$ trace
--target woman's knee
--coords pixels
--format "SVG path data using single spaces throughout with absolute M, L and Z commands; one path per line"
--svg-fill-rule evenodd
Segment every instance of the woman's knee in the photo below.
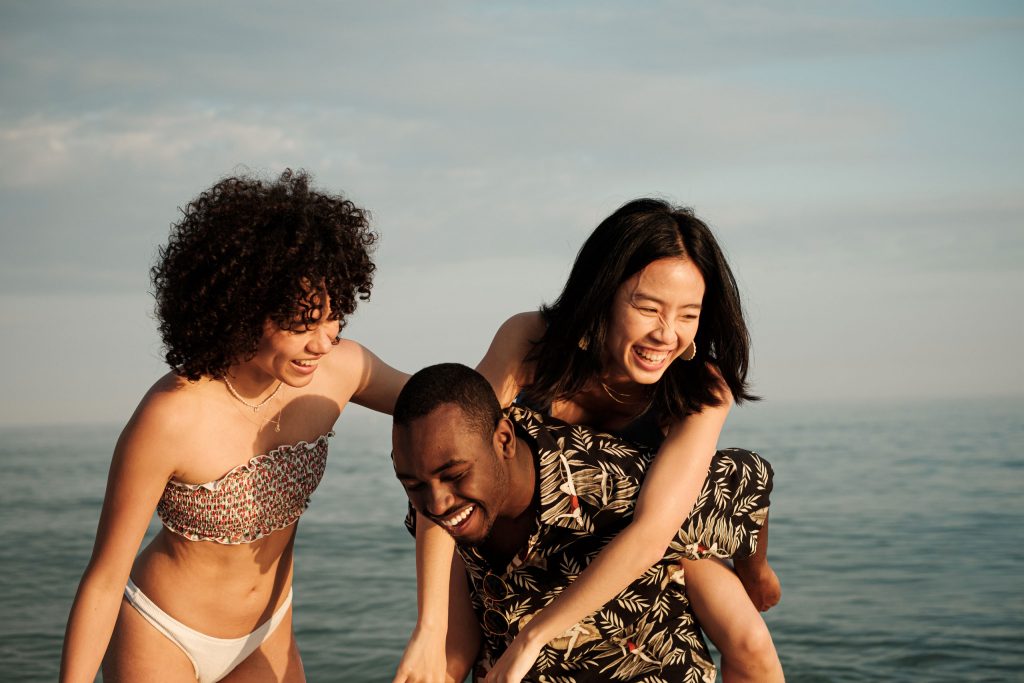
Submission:
M 723 655 L 728 657 L 737 665 L 749 670 L 770 670 L 777 666 L 778 657 L 774 644 L 767 626 L 763 620 L 759 619 L 754 622 L 746 623 L 743 628 L 734 630 L 729 636 L 729 643 L 723 648 Z

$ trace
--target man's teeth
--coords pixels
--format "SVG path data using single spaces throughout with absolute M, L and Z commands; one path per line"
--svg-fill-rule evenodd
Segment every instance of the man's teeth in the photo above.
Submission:
M 664 361 L 668 354 L 663 352 L 661 353 L 653 353 L 649 351 L 643 350 L 637 347 L 633 347 L 636 354 L 646 361 L 653 363 Z
M 454 527 L 467 519 L 474 509 L 474 506 L 469 506 L 459 514 L 441 522 L 448 527 Z

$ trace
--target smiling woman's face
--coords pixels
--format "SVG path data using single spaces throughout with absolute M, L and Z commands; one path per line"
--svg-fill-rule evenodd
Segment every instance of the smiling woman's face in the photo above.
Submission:
M 293 387 L 302 387 L 311 382 L 320 359 L 332 350 L 340 333 L 341 324 L 339 320 L 330 320 L 331 311 L 330 300 L 326 298 L 319 320 L 325 321 L 306 327 L 286 331 L 270 320 L 265 321 L 263 334 L 260 340 L 254 357 L 248 361 L 267 374 Z
M 650 384 L 657 382 L 671 363 L 686 351 L 696 336 L 705 288 L 704 278 L 692 260 L 680 258 L 668 258 L 654 261 L 619 286 L 613 302 L 608 333 L 603 355 L 604 381 Z

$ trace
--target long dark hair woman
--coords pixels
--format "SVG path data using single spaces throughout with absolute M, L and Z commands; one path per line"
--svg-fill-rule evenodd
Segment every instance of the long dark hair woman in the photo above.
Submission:
M 370 251 L 375 241 L 366 212 L 343 197 L 313 190 L 307 174 L 286 172 L 272 182 L 243 176 L 222 180 L 187 204 L 152 272 L 157 316 L 170 370 L 146 393 L 115 446 L 93 553 L 84 574 L 69 617 L 61 669 L 61 681 L 92 681 L 102 661 L 104 680 L 301 681 L 305 678 L 292 630 L 292 554 L 296 524 L 323 475 L 332 426 L 349 400 L 388 413 L 405 378 L 358 344 L 339 335 L 358 302 L 369 297 L 374 269 Z M 164 525 L 155 538 L 136 556 L 155 509 Z
M 622 206 L 599 225 L 582 246 L 562 293 L 550 306 L 514 316 L 501 326 L 478 369 L 492 384 L 503 406 L 518 400 L 562 420 L 602 428 L 658 450 L 629 527 L 615 538 L 568 589 L 526 623 L 487 675 L 487 681 L 519 681 L 529 672 L 542 647 L 603 605 L 658 560 L 694 506 L 705 482 L 719 435 L 731 405 L 753 399 L 746 382 L 750 344 L 735 279 L 710 228 L 690 211 L 656 199 L 639 199 Z M 768 631 L 759 613 L 779 600 L 779 583 L 766 561 L 767 527 L 761 528 L 757 550 L 749 557 L 735 559 L 735 572 L 711 549 L 695 549 L 695 559 L 685 563 L 687 593 L 702 626 L 721 652 L 725 681 L 782 681 L 782 670 Z M 466 614 L 459 570 L 451 570 L 451 591 L 447 593 L 452 542 L 439 527 L 422 518 L 418 522 L 420 618 L 399 670 L 398 681 L 429 680 L 471 659 L 475 634 L 465 629 L 466 619 L 446 615 Z

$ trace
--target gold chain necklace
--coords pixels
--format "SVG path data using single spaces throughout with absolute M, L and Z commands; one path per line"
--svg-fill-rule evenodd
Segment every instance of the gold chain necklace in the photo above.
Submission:
M 614 390 L 601 380 L 598 380 L 605 392 L 612 400 L 621 405 L 629 405 L 636 396 L 636 395 Z M 638 417 L 646 413 L 654 403 L 654 392 L 652 391 L 649 399 L 642 409 L 634 415 Z
M 231 395 L 242 404 L 251 409 L 264 424 L 273 423 L 275 432 L 281 432 L 280 428 L 281 416 L 283 409 L 277 413 L 276 417 L 268 418 L 263 418 L 257 414 L 261 407 L 265 405 L 274 398 L 283 386 L 283 382 L 279 382 L 278 386 L 274 390 L 267 398 L 257 404 L 251 404 L 241 397 L 225 376 L 223 380 Z
M 260 408 L 274 398 L 283 386 L 283 382 L 279 382 L 278 386 L 274 390 L 267 398 L 257 404 L 251 404 L 241 397 L 226 377 L 224 377 L 223 380 L 231 395 L 244 405 L 252 409 L 254 413 L 258 412 Z
M 636 398 L 636 395 L 630 394 L 613 389 L 601 380 L 598 380 L 605 392 L 611 399 L 617 403 L 622 404 L 630 403 L 632 399 Z

